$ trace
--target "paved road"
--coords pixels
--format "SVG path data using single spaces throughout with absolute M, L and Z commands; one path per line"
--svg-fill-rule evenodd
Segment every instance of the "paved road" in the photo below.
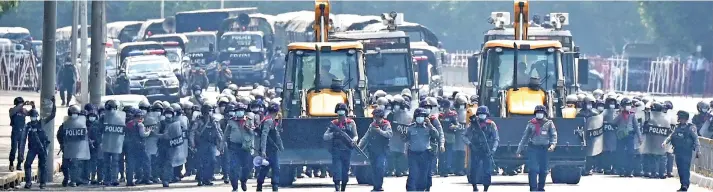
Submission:
M 655 179 L 631 178 L 621 178 L 614 176 L 595 175 L 593 176 L 584 177 L 578 185 L 550 184 L 545 188 L 548 192 L 597 191 L 638 191 L 645 192 L 673 191 L 677 190 L 680 186 L 677 179 L 672 178 L 663 180 Z M 184 179 L 182 183 L 172 184 L 170 188 L 164 188 L 159 185 L 142 186 L 132 187 L 105 187 L 91 186 L 72 188 L 62 188 L 56 184 L 51 186 L 48 190 L 75 191 L 94 191 L 98 190 L 135 191 L 160 191 L 183 192 L 191 192 L 199 190 L 204 191 L 230 191 L 232 187 L 217 181 L 215 186 L 207 187 L 197 187 L 195 182 Z M 527 176 L 522 174 L 517 176 L 497 176 L 493 178 L 494 183 L 491 187 L 489 191 L 493 192 L 506 191 L 526 191 L 530 188 L 527 185 Z M 307 179 L 298 179 L 294 186 L 279 189 L 282 191 L 292 191 L 297 192 L 308 191 L 312 192 L 333 191 L 331 178 L 309 178 Z M 471 185 L 467 183 L 466 177 L 452 177 L 444 178 L 434 177 L 434 184 L 431 191 L 472 191 Z M 406 177 L 392 177 L 385 180 L 384 189 L 387 191 L 405 191 Z M 358 185 L 353 177 L 348 186 L 348 191 L 368 191 L 372 189 L 369 185 Z M 710 189 L 706 189 L 691 185 L 690 192 L 699 192 L 710 191 Z M 248 191 L 254 191 L 256 184 L 255 179 L 249 181 L 249 187 Z M 265 185 L 263 188 L 269 190 L 269 186 Z

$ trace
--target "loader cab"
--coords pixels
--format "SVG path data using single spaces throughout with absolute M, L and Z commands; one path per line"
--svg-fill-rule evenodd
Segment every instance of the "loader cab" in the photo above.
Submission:
M 321 42 L 319 43 L 292 43 L 288 45 L 288 52 L 286 58 L 286 66 L 283 93 L 283 114 L 293 118 L 304 117 L 332 117 L 337 116 L 334 109 L 337 103 L 346 103 L 352 110 L 354 116 L 364 117 L 365 100 L 367 96 L 366 89 L 366 80 L 363 55 L 363 44 L 356 42 Z
M 534 114 L 535 105 L 543 105 L 548 106 L 552 116 L 561 116 L 561 106 L 558 102 L 564 100 L 565 82 L 562 58 L 563 53 L 561 44 L 556 41 L 505 40 L 493 40 L 485 43 L 483 49 L 478 57 L 469 59 L 469 81 L 478 82 L 480 105 L 488 106 L 494 116 L 502 117 L 521 116 L 529 116 Z

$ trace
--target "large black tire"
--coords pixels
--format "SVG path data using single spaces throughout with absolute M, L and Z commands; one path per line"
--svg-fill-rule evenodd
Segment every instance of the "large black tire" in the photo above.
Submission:
M 581 167 L 571 166 L 557 166 L 552 168 L 551 173 L 551 178 L 553 183 L 558 184 L 578 184 L 580 180 L 582 175 L 581 176 L 582 169 Z
M 367 166 L 355 166 L 354 169 L 354 174 L 356 178 L 358 184 L 371 184 L 372 182 L 372 177 L 371 179 L 372 173 L 371 169 Z
M 281 165 L 280 168 L 280 178 L 279 185 L 282 187 L 287 187 L 292 185 L 295 180 L 295 167 L 287 165 Z

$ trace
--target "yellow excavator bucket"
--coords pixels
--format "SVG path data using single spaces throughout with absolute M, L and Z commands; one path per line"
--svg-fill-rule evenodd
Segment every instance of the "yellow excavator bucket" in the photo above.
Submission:
M 508 111 L 512 114 L 525 115 L 530 115 L 534 114 L 534 110 L 537 105 L 544 105 L 546 97 L 544 91 L 540 90 L 533 90 L 527 87 L 516 88 L 512 88 L 507 91 L 506 103 L 508 107 Z
M 320 90 L 312 90 L 308 92 L 306 97 L 307 103 L 307 113 L 309 116 L 324 117 L 329 117 L 338 116 L 335 112 L 335 106 L 339 103 L 347 103 L 347 93 L 339 91 L 335 91 L 331 89 L 322 89 Z

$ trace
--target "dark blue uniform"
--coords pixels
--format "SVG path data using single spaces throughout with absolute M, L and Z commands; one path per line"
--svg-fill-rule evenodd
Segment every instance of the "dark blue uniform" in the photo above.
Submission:
M 493 155 L 498 147 L 499 141 L 498 129 L 495 123 L 488 119 L 472 120 L 469 129 L 465 132 L 464 139 L 468 145 L 471 153 L 469 161 L 469 181 L 473 186 L 474 191 L 477 191 L 477 184 L 482 183 L 486 192 L 491 184 L 491 172 L 493 169 Z
M 103 157 L 102 152 L 100 147 L 102 136 L 102 131 L 100 130 L 101 124 L 97 116 L 93 117 L 97 119 L 92 120 L 94 121 L 89 120 L 90 116 L 87 121 L 87 125 L 90 142 L 90 152 L 91 158 L 87 164 L 86 163 L 85 172 L 88 172 L 89 177 L 92 184 L 101 184 L 103 180 L 104 176 L 102 169 L 102 163 Z
M 364 138 L 360 141 L 359 146 L 361 148 L 366 148 L 369 155 L 369 159 L 372 170 L 372 179 L 373 191 L 383 191 L 383 181 L 386 165 L 386 160 L 388 149 L 389 140 L 393 134 L 391 126 L 389 121 L 383 119 L 381 120 L 376 120 L 370 125 L 369 130 L 365 133 Z M 383 110 L 379 109 L 382 116 L 383 116 Z
M 681 123 L 676 126 L 674 131 L 664 142 L 664 144 L 669 143 L 673 145 L 675 157 L 676 164 L 678 168 L 678 174 L 680 178 L 681 187 L 678 191 L 685 191 L 689 188 L 690 182 L 690 168 L 692 159 L 694 152 L 697 152 L 700 148 L 700 144 L 698 140 L 698 136 L 696 126 L 690 123 Z
M 40 184 L 40 188 L 43 190 L 47 180 L 50 178 L 43 174 L 46 173 L 46 169 L 47 147 L 50 143 L 49 139 L 45 132 L 42 128 L 42 124 L 47 123 L 47 120 L 39 120 L 39 114 L 34 110 L 30 112 L 30 113 L 33 118 L 27 125 L 26 128 L 28 135 L 28 147 L 27 160 L 24 165 L 25 171 L 25 181 L 26 183 L 25 188 L 29 189 L 31 187 L 32 179 L 32 169 L 31 167 L 36 157 L 38 158 L 38 179 Z M 51 114 L 47 118 L 48 121 L 54 119 L 56 112 L 56 106 L 53 106 L 53 110 Z
M 24 159 L 24 155 L 26 143 L 27 133 L 25 129 L 26 116 L 28 112 L 23 108 L 25 104 L 21 103 L 16 105 L 9 110 L 10 119 L 10 123 L 12 128 L 11 135 L 11 147 L 9 155 L 10 168 L 12 172 L 14 161 L 17 157 L 18 164 L 16 169 L 21 170 L 21 165 Z
M 61 70 L 59 77 L 59 87 L 60 97 L 62 100 L 62 105 L 67 105 L 68 107 L 71 100 L 75 90 L 74 90 L 77 79 L 76 69 L 74 65 L 68 64 L 66 64 Z

